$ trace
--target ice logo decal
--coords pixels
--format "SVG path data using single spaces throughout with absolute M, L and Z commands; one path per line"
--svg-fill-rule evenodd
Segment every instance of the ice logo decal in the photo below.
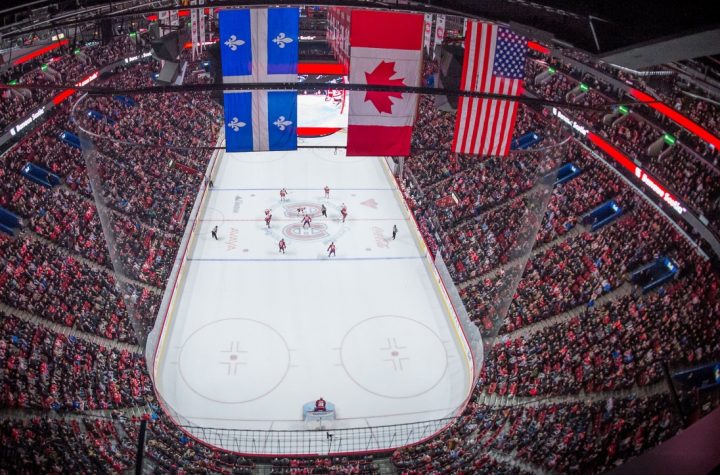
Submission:
M 272 40 L 273 42 L 274 43 L 278 45 L 278 47 L 282 49 L 285 48 L 286 44 L 293 42 L 292 38 L 286 36 L 284 32 L 280 32 L 277 37 Z
M 283 212 L 286 217 L 296 219 L 297 222 L 285 226 L 282 230 L 282 234 L 289 239 L 307 241 L 324 239 L 330 236 L 327 224 L 324 223 L 314 222 L 309 225 L 303 226 L 301 221 L 303 216 L 308 215 L 314 220 L 322 216 L 320 204 L 311 202 L 296 202 L 294 203 L 283 204 Z
M 236 37 L 236 35 L 231 35 L 228 39 L 224 44 L 229 47 L 231 51 L 236 51 L 238 46 L 241 46 L 245 44 L 245 41 Z
M 312 224 L 308 227 L 299 223 L 295 223 L 284 227 L 282 231 L 283 235 L 289 239 L 310 241 L 311 240 L 318 240 L 326 238 L 330 235 L 325 224 L 320 223 Z

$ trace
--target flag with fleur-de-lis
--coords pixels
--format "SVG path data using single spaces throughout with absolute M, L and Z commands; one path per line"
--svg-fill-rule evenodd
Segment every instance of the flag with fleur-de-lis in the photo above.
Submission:
M 221 59 L 224 83 L 298 83 L 297 73 L 299 32 L 299 8 L 273 8 L 269 9 L 243 9 L 221 10 L 219 14 Z M 290 150 L 297 149 L 297 91 L 269 90 L 226 91 L 224 95 L 224 108 L 226 147 L 227 152 Z

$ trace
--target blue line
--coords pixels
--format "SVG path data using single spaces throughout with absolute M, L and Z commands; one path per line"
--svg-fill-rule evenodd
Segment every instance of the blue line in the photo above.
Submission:
M 315 262 L 338 261 L 356 261 L 399 260 L 407 260 L 424 259 L 426 256 L 396 256 L 394 257 L 333 257 L 328 259 L 310 258 L 267 258 L 263 259 L 259 258 L 189 258 L 186 260 L 193 262 Z
M 271 188 L 213 188 L 209 191 L 213 192 L 218 191 L 278 191 L 281 189 L 278 187 Z M 331 191 L 394 191 L 398 188 L 332 188 Z M 323 188 L 289 188 L 290 191 L 314 191 L 323 192 Z

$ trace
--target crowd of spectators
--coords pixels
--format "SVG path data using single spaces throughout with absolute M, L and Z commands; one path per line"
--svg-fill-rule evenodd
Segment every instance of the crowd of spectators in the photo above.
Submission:
M 634 385 L 642 386 L 658 382 L 662 376 L 660 361 L 671 361 L 681 366 L 693 365 L 720 357 L 720 345 L 717 338 L 720 333 L 720 322 L 716 317 L 720 309 L 720 300 L 717 294 L 720 283 L 710 264 L 695 257 L 685 248 L 683 264 L 683 279 L 668 284 L 655 293 L 641 295 L 638 290 L 596 307 L 591 307 L 567 320 L 541 329 L 527 337 L 504 337 L 494 345 L 491 356 L 486 361 L 481 378 L 489 393 L 529 396 L 544 395 L 561 395 L 628 389 Z
M 343 475 L 364 474 L 370 475 L 380 473 L 378 467 L 373 461 L 373 456 L 366 456 L 362 458 L 350 459 L 346 457 L 326 457 L 299 459 L 279 458 L 273 459 L 271 463 L 272 466 L 271 475 L 281 475 L 285 474 L 292 475 L 333 474 Z
M 26 419 L 0 419 L 0 471 L 7 473 L 35 473 L 39 471 L 50 474 L 71 473 L 120 473 L 133 467 L 135 452 L 132 441 L 124 439 L 123 443 L 117 441 L 117 431 L 113 424 L 107 421 L 91 420 L 43 418 L 38 416 Z
M 32 231 L 90 260 L 109 267 L 114 264 L 124 275 L 161 288 L 169 273 L 192 202 L 203 179 L 203 173 L 211 152 L 200 150 L 161 150 L 124 145 L 108 140 L 96 140 L 96 161 L 101 186 L 96 187 L 106 208 L 96 209 L 93 189 L 85 172 L 85 162 L 80 151 L 61 140 L 58 136 L 66 130 L 78 134 L 78 127 L 69 120 L 70 104 L 62 106 L 58 113 L 3 156 L 3 175 L 9 179 L 2 184 L 0 201 L 26 220 Z M 212 105 L 206 98 L 182 99 L 179 106 L 174 98 L 158 99 L 148 102 L 139 96 L 134 106 L 126 106 L 114 97 L 108 99 L 103 109 L 109 116 L 130 117 L 153 117 L 162 110 L 171 126 L 196 140 L 218 133 L 217 105 Z M 31 184 L 20 175 L 20 169 L 29 162 L 42 166 L 61 177 L 65 186 L 50 190 Z M 142 62 L 109 78 L 108 83 L 142 84 L 149 87 L 151 68 Z M 104 212 L 112 230 L 114 255 L 109 254 L 98 211 Z M 151 124 L 148 118 L 142 128 L 126 128 L 126 141 L 133 142 Z M 96 107 L 101 100 L 91 101 L 89 107 Z M 153 122 L 155 129 L 162 128 L 162 124 Z M 98 121 L 86 119 L 90 124 Z M 137 79 L 124 80 L 125 76 Z
M 110 339 L 134 343 L 136 339 L 134 321 L 144 325 L 150 325 L 159 305 L 159 296 L 144 289 L 126 285 L 119 289 L 111 272 L 90 266 L 63 249 L 49 245 L 28 236 L 12 238 L 0 233 L 0 277 L 1 301 L 16 308 L 32 313 L 53 322 Z
M 706 162 L 695 158 L 692 152 L 682 147 L 674 147 L 654 157 L 648 157 L 645 164 L 649 171 L 664 182 L 672 184 L 673 189 L 688 203 L 694 208 L 701 211 L 710 222 L 716 231 L 720 230 L 720 171 L 712 167 Z
M 515 406 L 507 410 L 508 430 L 497 438 L 492 447 L 503 452 L 515 452 L 517 457 L 545 469 L 561 473 L 601 473 L 613 468 L 626 460 L 663 441 L 676 433 L 680 427 L 670 407 L 669 395 L 660 395 L 646 398 L 611 398 L 605 401 L 544 404 L 533 406 Z
M 53 332 L 45 327 L 35 325 L 12 316 L 0 313 L 0 398 L 3 408 L 41 409 L 65 412 L 131 407 L 144 404 L 146 395 L 151 391 L 150 381 L 145 371 L 145 362 L 142 355 L 101 347 L 91 342 Z
M 472 473 L 525 473 L 520 465 L 509 466 L 493 459 L 493 453 L 514 453 L 514 458 L 544 469 L 560 473 L 602 473 L 672 436 L 679 429 L 678 420 L 674 417 L 667 395 L 642 398 L 615 398 L 596 402 L 542 403 L 495 408 L 471 402 L 459 422 L 436 439 L 421 445 L 398 450 L 393 455 L 392 459 L 400 473 L 410 475 L 425 473 L 441 474 Z
M 14 81 L 19 85 L 27 85 L 29 89 L 4 90 L 0 102 L 0 131 L 35 108 L 45 103 L 52 97 L 58 94 L 61 90 L 41 89 L 33 89 L 32 86 L 38 85 L 73 84 L 85 78 L 89 73 L 102 67 L 113 63 L 136 52 L 138 46 L 127 36 L 122 36 L 105 45 L 94 44 L 79 48 L 77 53 L 69 51 L 69 44 L 9 69 L 0 79 L 4 84 Z
M 659 361 L 691 365 L 720 357 L 720 280 L 711 265 L 698 257 L 674 227 L 575 142 L 553 128 L 553 122 L 527 106 L 519 107 L 516 136 L 532 130 L 543 138 L 533 151 L 513 151 L 509 157 L 470 157 L 449 152 L 455 116 L 434 106 L 430 97 L 423 96 L 401 188 L 432 253 L 443 256 L 472 320 L 488 335 L 501 331 L 485 360 L 475 396 L 454 425 L 430 442 L 396 451 L 391 459 L 401 473 L 525 473 L 519 464 L 509 465 L 492 454 L 515 453 L 518 459 L 554 472 L 602 472 L 673 435 L 679 428 L 664 396 L 527 404 L 501 408 L 481 404 L 480 396 L 570 396 L 652 385 L 660 380 Z M 20 312 L 118 342 L 137 343 L 136 329 L 151 327 L 197 188 L 202 185 L 210 152 L 186 147 L 213 146 L 220 128 L 220 107 L 203 94 L 141 95 L 129 101 L 116 97 L 87 98 L 73 124 L 67 104 L 4 156 L 0 173 L 0 205 L 20 215 L 27 227 L 18 237 L 0 236 L 0 301 Z M 0 314 L 0 395 L 4 407 L 74 413 L 97 409 L 118 409 L 156 404 L 142 354 L 105 348 L 10 315 Z M 139 421 L 69 418 L 2 419 L 0 469 L 21 472 L 40 465 L 50 472 L 124 471 L 132 465 Z M 147 455 L 156 473 L 252 473 L 254 461 L 203 446 L 185 435 L 160 412 L 150 419 Z M 654 158 L 646 157 L 647 146 L 659 137 L 656 127 L 633 116 L 597 127 L 623 148 L 649 163 L 649 167 L 704 207 L 716 206 L 718 188 L 703 168 L 672 167 L 683 148 Z M 528 88 L 542 97 L 563 102 L 581 81 L 595 89 L 569 99 L 598 107 L 616 93 L 585 74 L 555 62 L 559 71 Z M 645 296 L 636 289 L 598 304 L 597 299 L 627 284 L 627 273 L 661 256 L 672 257 L 682 270 L 678 279 Z M 273 473 L 378 473 L 374 459 L 318 458 L 269 460 Z M 103 51 L 102 47 L 53 62 L 62 82 L 82 74 L 82 67 L 115 61 L 135 45 L 125 39 Z M 58 139 L 62 131 L 78 133 L 80 126 L 97 134 L 95 160 L 101 187 L 91 184 L 81 152 Z M 121 87 L 151 87 L 158 65 L 143 62 L 122 68 L 99 83 Z M 595 232 L 581 226 L 584 214 L 612 198 L 623 208 L 623 217 Z M 62 185 L 48 190 L 21 177 L 20 168 L 31 161 L 62 177 Z M 580 176 L 553 187 L 553 172 L 567 162 L 579 167 Z M 156 288 L 116 283 L 111 268 Z M 539 327 L 527 328 L 576 308 L 583 312 Z M 114 250 L 108 252 L 100 216 L 107 218 Z M 549 64 L 531 60 L 528 67 L 534 76 L 544 72 Z M 693 116 L 710 123 L 714 109 L 701 109 Z M 516 260 L 523 261 L 514 269 L 504 267 Z M 426 77 L 437 68 L 428 62 Z M 517 329 L 533 330 L 518 337 Z M 193 80 L 206 81 L 202 72 Z
M 662 376 L 660 362 L 667 361 L 683 367 L 719 358 L 720 304 L 717 295 L 720 282 L 712 264 L 700 258 L 675 228 L 617 178 L 612 171 L 575 146 L 565 147 L 564 158 L 582 169 L 581 175 L 554 189 L 537 236 L 537 245 L 559 242 L 531 256 L 525 268 L 502 270 L 509 258 L 487 261 L 507 244 L 495 236 L 508 237 L 508 225 L 516 225 L 531 205 L 520 197 L 502 196 L 495 207 L 482 210 L 470 221 L 443 219 L 442 196 L 428 194 L 466 173 L 468 158 L 420 151 L 408 159 L 410 173 L 402 187 L 419 222 L 432 229 L 425 237 L 435 237 L 435 250 L 456 265 L 450 266 L 455 282 L 465 282 L 459 292 L 472 318 L 486 332 L 495 329 L 494 320 L 503 319 L 500 337 L 487 356 L 478 385 L 484 393 L 505 396 L 540 397 L 611 391 L 658 383 Z M 468 468 L 485 450 L 467 453 L 460 443 L 467 440 L 470 448 L 491 447 L 503 453 L 515 451 L 520 458 L 541 467 L 562 472 L 602 472 L 674 434 L 679 426 L 664 395 L 643 400 L 631 399 L 533 406 L 477 412 L 477 421 L 467 422 L 467 412 L 456 426 L 427 444 L 396 452 L 392 459 L 403 473 L 454 473 L 459 467 Z M 576 71 L 575 79 L 557 79 L 562 73 L 548 74 L 549 81 L 529 88 L 547 98 L 600 106 L 619 93 Z M 629 117 L 612 126 L 617 114 L 603 127 L 614 142 L 661 168 L 684 149 L 676 148 L 656 159 L 647 157 L 647 147 L 662 136 L 660 131 L 641 118 Z M 644 296 L 637 287 L 596 306 L 595 301 L 626 283 L 628 272 L 661 256 L 671 256 L 683 269 L 679 278 Z M 584 213 L 613 198 L 624 210 L 623 217 L 594 233 L 584 229 L 573 237 L 562 237 L 581 224 Z M 695 192 L 696 200 L 713 201 L 715 191 L 707 168 L 700 172 L 686 171 L 686 193 Z M 513 336 L 514 331 L 573 309 L 584 310 L 520 336 Z M 568 98 L 568 93 L 579 79 L 596 89 Z M 414 135 L 414 146 L 435 145 L 420 132 Z M 533 62 L 533 77 L 547 70 L 548 64 Z M 588 112 L 594 123 L 601 123 L 604 114 Z M 666 173 L 679 173 L 682 161 L 678 166 L 666 168 Z M 483 162 L 493 167 L 492 158 Z
M 701 213 L 709 220 L 711 228 L 716 232 L 720 229 L 720 194 L 714 185 L 720 172 L 720 156 L 718 150 L 658 112 L 648 107 L 632 107 L 631 114 L 623 117 L 618 111 L 571 111 L 574 115 L 583 119 L 587 125 L 593 127 L 631 157 L 642 162 L 646 169 L 695 209 Z M 590 87 L 589 91 L 572 99 L 575 103 L 599 108 L 611 103 L 626 100 L 633 103 L 634 98 L 619 90 L 597 75 L 592 75 L 556 58 L 534 58 L 528 61 L 526 69 L 528 90 L 544 97 L 556 97 L 565 92 L 567 81 L 581 81 Z M 681 112 L 717 136 L 720 122 L 719 108 L 711 102 L 684 93 L 683 91 L 700 96 L 706 95 L 681 75 L 651 77 L 646 80 L 631 76 L 617 69 L 608 67 L 602 63 L 592 63 L 586 56 L 573 54 L 574 58 L 626 83 L 649 92 L 658 97 L 666 104 Z M 648 148 L 652 143 L 662 138 L 665 131 L 678 139 L 678 143 L 658 156 L 657 150 L 650 154 Z M 541 74 L 547 71 L 549 64 L 555 69 L 555 73 L 543 83 Z M 562 75 L 565 79 L 555 79 Z
M 608 138 L 622 150 L 628 154 L 631 158 L 641 160 L 649 155 L 648 149 L 651 144 L 662 137 L 662 133 L 646 121 L 633 115 L 626 115 L 619 118 L 604 126 L 603 129 Z

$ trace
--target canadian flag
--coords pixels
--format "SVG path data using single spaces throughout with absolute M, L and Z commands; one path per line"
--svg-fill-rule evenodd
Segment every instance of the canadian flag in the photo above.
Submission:
M 416 87 L 420 85 L 421 76 L 424 18 L 421 14 L 390 13 L 366 10 L 352 10 L 350 42 L 351 47 L 350 84 L 365 84 Z M 417 106 L 417 95 L 397 92 L 378 92 L 350 91 L 349 96 L 349 110 L 347 156 L 409 156 L 412 127 Z

